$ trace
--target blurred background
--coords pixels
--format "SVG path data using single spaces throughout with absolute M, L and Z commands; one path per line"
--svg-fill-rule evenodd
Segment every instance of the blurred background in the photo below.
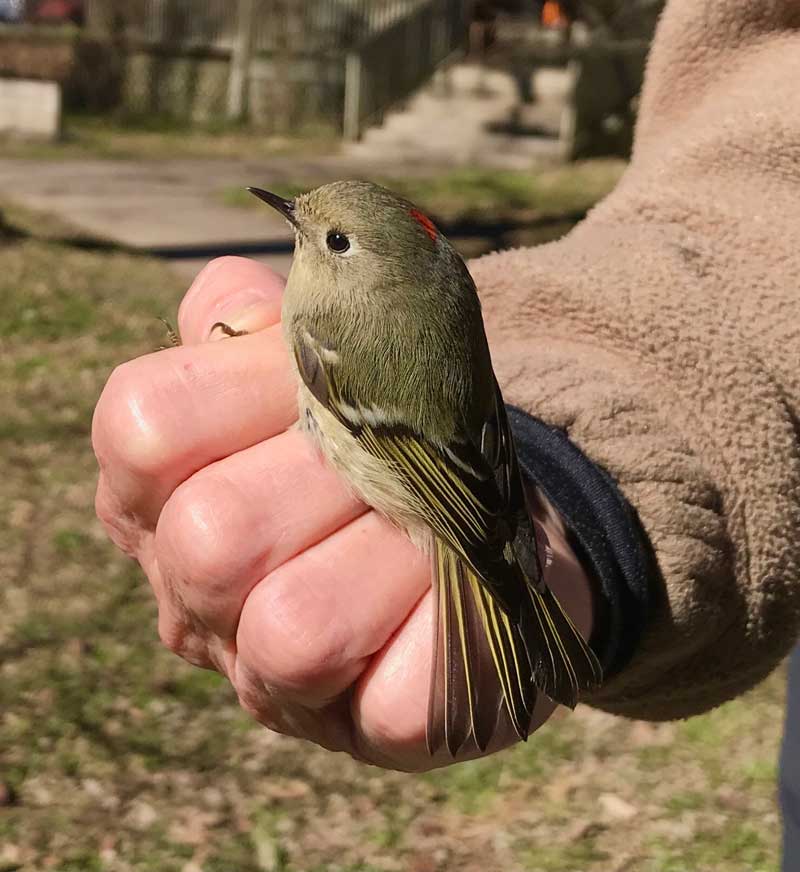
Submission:
M 784 691 L 782 671 L 744 698 L 686 723 L 650 724 L 618 720 L 585 708 L 553 722 L 521 749 L 424 777 L 388 774 L 269 733 L 248 720 L 219 676 L 190 668 L 158 647 L 154 607 L 140 571 L 110 547 L 93 513 L 95 470 L 89 442 L 92 408 L 115 364 L 158 348 L 167 339 L 157 317 L 171 318 L 190 279 L 213 256 L 233 253 L 257 257 L 285 272 L 291 260 L 291 238 L 284 224 L 243 191 L 250 184 L 289 194 L 338 178 L 367 177 L 392 186 L 424 206 L 468 257 L 499 248 L 543 243 L 565 234 L 619 180 L 629 155 L 645 61 L 663 0 L 0 0 L 0 705 L 0 870 L 160 870 L 182 872 L 347 872 L 524 870 L 528 872 L 765 872 L 779 869 L 775 776 Z

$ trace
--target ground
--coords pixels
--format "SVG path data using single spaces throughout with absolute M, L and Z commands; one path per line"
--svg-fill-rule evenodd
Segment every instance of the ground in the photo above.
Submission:
M 13 232 L 0 245 L 0 449 L 5 462 L 0 489 L 0 870 L 235 872 L 488 872 L 777 872 L 779 833 L 774 777 L 785 696 L 783 670 L 742 699 L 687 722 L 655 725 L 618 719 L 584 708 L 550 723 L 524 746 L 493 758 L 420 777 L 387 773 L 268 732 L 248 719 L 221 678 L 183 663 L 158 646 L 154 604 L 140 570 L 110 546 L 93 514 L 95 468 L 88 439 L 92 409 L 106 377 L 117 362 L 156 349 L 166 338 L 157 316 L 172 316 L 186 282 L 162 262 L 120 250 L 85 248 L 57 223 L 13 208 L 4 211 Z
M 161 155 L 155 157 L 140 143 L 141 154 L 135 161 L 103 158 L 50 157 L 0 158 L 0 193 L 24 205 L 54 215 L 96 240 L 110 239 L 133 250 L 166 253 L 188 281 L 214 253 L 251 253 L 284 273 L 290 268 L 292 231 L 286 221 L 247 193 L 246 186 L 253 185 L 291 194 L 337 179 L 366 178 L 385 181 L 407 196 L 424 204 L 451 235 L 460 236 L 465 250 L 474 255 L 494 247 L 522 244 L 530 240 L 529 225 L 537 223 L 536 239 L 562 234 L 582 213 L 613 186 L 625 167 L 621 160 L 597 161 L 569 168 L 550 167 L 535 173 L 465 168 L 454 170 L 432 165 L 356 161 L 342 154 L 261 158 L 237 156 L 228 160 L 174 157 L 168 140 Z

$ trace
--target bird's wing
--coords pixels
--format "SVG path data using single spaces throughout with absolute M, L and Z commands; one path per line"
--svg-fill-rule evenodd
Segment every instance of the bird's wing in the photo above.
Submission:
M 489 727 L 498 698 L 503 699 L 512 725 L 520 737 L 526 738 L 536 697 L 534 684 L 555 700 L 574 708 L 580 690 L 596 687 L 601 677 L 598 661 L 544 583 L 510 430 L 500 390 L 495 383 L 494 406 L 477 439 L 434 444 L 409 426 L 389 420 L 381 411 L 341 392 L 336 375 L 335 354 L 307 336 L 295 339 L 295 355 L 301 377 L 311 392 L 370 454 L 385 462 L 405 485 L 437 540 L 433 563 L 437 596 L 437 630 L 428 735 L 432 751 L 443 741 L 454 755 L 470 731 L 482 751 L 491 734 Z M 495 675 L 487 679 L 482 666 L 488 650 L 495 667 Z
M 498 730 L 510 736 L 509 726 L 523 740 L 527 737 L 537 696 L 526 640 L 519 626 L 500 607 L 471 567 L 442 540 L 436 538 L 432 562 L 435 614 L 432 670 L 426 734 L 427 745 L 432 754 L 444 746 L 453 757 L 471 738 L 479 751 L 484 751 Z
M 512 544 L 514 533 L 508 511 L 509 498 L 514 495 L 524 503 L 516 467 L 508 462 L 508 451 L 513 449 L 506 421 L 504 428 L 495 414 L 483 429 L 481 446 L 474 445 L 466 439 L 438 446 L 405 424 L 387 420 L 385 413 L 357 398 L 343 395 L 336 376 L 336 366 L 328 362 L 334 356 L 306 333 L 295 338 L 295 356 L 301 377 L 311 392 L 352 434 L 367 452 L 385 462 L 404 484 L 415 499 L 423 520 L 483 581 L 502 609 L 515 618 L 519 612 L 521 578 Z M 494 470 L 484 452 L 497 462 Z M 539 580 L 539 570 L 536 562 L 534 580 Z

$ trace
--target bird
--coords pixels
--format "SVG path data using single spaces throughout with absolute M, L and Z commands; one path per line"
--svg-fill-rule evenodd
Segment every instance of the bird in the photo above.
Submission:
M 289 221 L 295 233 L 295 251 L 282 302 L 282 330 L 298 377 L 298 423 L 357 497 L 402 530 L 430 559 L 435 612 L 426 741 L 431 756 L 444 748 L 453 759 L 468 748 L 484 752 L 497 734 L 510 724 L 519 739 L 527 740 L 538 693 L 573 709 L 581 695 L 598 687 L 603 675 L 597 658 L 547 585 L 504 400 L 493 369 L 476 286 L 463 259 L 426 213 L 408 200 L 377 184 L 360 180 L 332 182 L 291 199 L 254 187 L 247 189 Z

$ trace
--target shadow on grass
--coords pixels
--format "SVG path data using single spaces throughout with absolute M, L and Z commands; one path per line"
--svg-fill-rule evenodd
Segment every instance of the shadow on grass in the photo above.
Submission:
M 520 233 L 531 234 L 532 241 L 550 241 L 555 230 L 566 231 L 586 217 L 586 210 L 581 210 L 529 219 L 482 220 L 470 217 L 449 221 L 441 221 L 433 218 L 444 234 L 458 246 L 458 240 L 483 240 L 493 249 L 509 247 L 509 235 Z M 229 241 L 196 245 L 168 246 L 155 246 L 140 250 L 141 253 L 167 260 L 209 259 L 226 255 L 253 256 L 291 254 L 295 247 L 290 240 L 266 240 L 254 242 Z M 542 234 L 542 240 L 536 238 L 538 233 Z
M 210 259 L 227 255 L 252 256 L 291 254 L 295 248 L 291 240 L 236 241 L 231 240 L 193 245 L 167 246 L 153 246 L 145 248 L 135 248 L 104 238 L 81 234 L 51 235 L 45 237 L 48 242 L 87 252 L 116 253 L 154 257 L 164 260 L 185 260 Z M 527 219 L 482 220 L 474 217 L 444 221 L 433 218 L 444 234 L 458 246 L 458 240 L 484 240 L 490 249 L 501 249 L 511 246 L 510 236 L 521 233 L 531 238 L 528 244 L 548 241 L 568 230 L 586 217 L 585 209 Z M 41 235 L 27 228 L 7 223 L 0 225 L 0 243 L 20 241 L 27 239 L 42 239 Z
M 44 227 L 34 224 L 29 214 L 12 208 L 8 210 L 12 213 L 12 218 L 7 217 L 0 210 L 0 245 L 31 240 L 45 241 L 57 245 L 67 246 L 74 249 L 92 252 L 109 253 L 119 252 L 134 255 L 140 252 L 108 238 L 98 237 L 65 228 L 58 221 L 52 221 L 51 225 L 45 222 Z

